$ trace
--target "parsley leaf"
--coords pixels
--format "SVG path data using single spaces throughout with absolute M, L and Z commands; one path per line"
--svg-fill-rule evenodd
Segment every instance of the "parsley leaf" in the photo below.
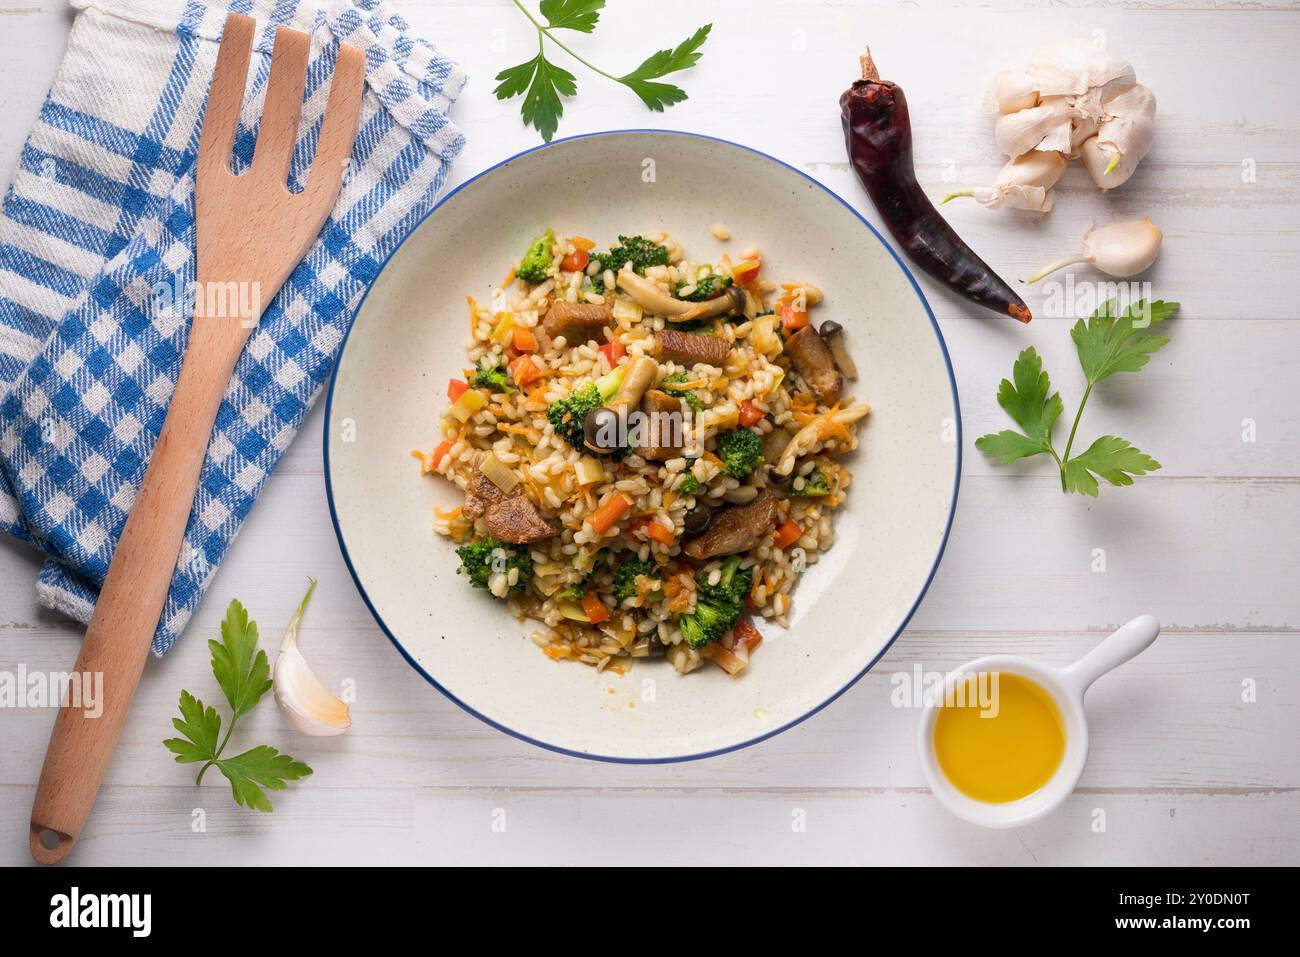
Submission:
M 561 98 L 576 94 L 576 79 L 572 74 L 550 62 L 540 53 L 532 60 L 504 70 L 495 78 L 501 82 L 494 91 L 498 99 L 507 99 L 527 90 L 521 108 L 521 114 L 526 125 L 534 126 L 548 143 L 552 139 L 564 110 Z
M 593 32 L 599 17 L 599 11 L 605 7 L 605 0 L 542 0 L 539 10 L 551 28 L 569 29 L 585 33 Z
M 262 745 L 238 755 L 217 762 L 218 769 L 230 782 L 235 802 L 239 805 L 265 812 L 272 812 L 273 808 L 262 789 L 285 790 L 287 786 L 286 781 L 299 779 L 312 773 L 311 768 L 286 754 L 281 754 L 273 747 Z
M 702 55 L 699 50 L 708 37 L 712 24 L 706 24 L 698 29 L 691 37 L 679 44 L 676 48 L 660 50 L 650 56 L 634 70 L 617 79 L 636 93 L 650 110 L 662 111 L 666 105 L 671 105 L 689 98 L 685 92 L 674 84 L 651 82 L 655 79 L 689 68 L 697 63 Z
M 183 737 L 167 739 L 163 742 L 166 747 L 177 755 L 176 763 L 193 763 L 213 760 L 217 753 L 221 719 L 214 708 L 204 706 L 203 702 L 186 691 L 181 690 L 179 708 L 182 718 L 172 718 L 172 724 Z
M 552 31 L 567 30 L 591 34 L 597 25 L 606 0 L 542 0 L 538 9 L 543 20 L 537 19 L 520 0 L 513 0 L 514 4 L 532 24 L 538 35 L 538 54 L 529 60 L 503 70 L 495 76 L 498 83 L 493 92 L 501 101 L 523 95 L 521 115 L 525 125 L 534 126 L 548 143 L 554 135 L 563 112 L 562 99 L 576 95 L 576 78 L 546 58 L 547 40 L 600 76 L 628 87 L 651 109 L 658 111 L 687 98 L 686 93 L 675 85 L 656 81 L 665 75 L 692 67 L 701 57 L 699 49 L 708 37 L 712 24 L 705 25 L 676 47 L 655 52 L 630 73 L 618 76 L 596 67 L 556 38 Z
M 1024 434 L 1008 430 L 977 439 L 976 446 L 987 455 L 1006 464 L 1017 459 L 1043 453 L 1052 453 L 1051 433 L 1055 422 L 1063 412 L 1063 403 L 1058 393 L 1052 393 L 1049 377 L 1042 369 L 1042 362 L 1035 349 L 1030 347 L 1020 353 L 1013 367 L 1013 380 L 1002 379 L 997 397 L 998 403 L 1023 430 Z
M 287 782 L 312 774 L 311 767 L 266 745 L 256 747 L 235 757 L 223 758 L 222 754 L 240 717 L 252 710 L 272 684 L 265 652 L 258 648 L 257 625 L 238 601 L 232 601 L 221 627 L 222 642 L 209 641 L 212 670 L 233 711 L 225 736 L 221 736 L 222 719 L 216 711 L 185 689 L 180 692 L 179 705 L 180 717 L 171 719 L 173 726 L 182 737 L 164 739 L 163 745 L 176 755 L 176 763 L 203 763 L 195 782 L 200 785 L 207 768 L 215 766 L 229 780 L 235 804 L 266 812 L 272 811 L 272 805 L 261 788 L 284 790 Z
M 268 660 L 264 651 L 257 649 L 258 635 L 256 623 L 249 620 L 248 612 L 237 600 L 233 600 L 221 625 L 221 642 L 209 640 L 212 670 L 237 718 L 251 710 L 272 685 Z
M 1011 380 L 1002 379 L 996 401 L 1024 431 L 1006 430 L 977 438 L 975 447 L 1001 464 L 1044 453 L 1050 455 L 1058 465 L 1063 491 L 1098 496 L 1098 477 L 1115 486 L 1132 485 L 1133 477 L 1160 469 L 1160 463 L 1118 436 L 1104 435 L 1076 457 L 1070 455 L 1082 413 L 1096 384 L 1117 372 L 1140 372 L 1153 353 L 1168 343 L 1168 338 L 1144 331 L 1170 317 L 1180 306 L 1175 302 L 1141 300 L 1119 313 L 1114 299 L 1101 306 L 1090 318 L 1078 320 L 1071 333 L 1087 383 L 1063 453 L 1058 455 L 1052 443 L 1052 430 L 1064 407 L 1058 393 L 1052 393 L 1050 381 L 1034 348 L 1026 348 L 1016 360 Z
M 1143 453 L 1124 439 L 1108 435 L 1098 439 L 1084 452 L 1066 462 L 1063 474 L 1066 490 L 1096 497 L 1098 493 L 1098 483 L 1093 473 L 1115 486 L 1132 485 L 1132 475 L 1139 475 L 1159 469 L 1161 464 Z
M 1145 301 L 1138 302 L 1120 314 L 1115 314 L 1116 302 L 1112 300 L 1106 303 L 1087 320 L 1080 319 L 1070 332 L 1089 384 L 1094 384 L 1117 372 L 1138 372 L 1147 364 L 1151 354 L 1168 343 L 1169 338 L 1145 333 L 1144 329 L 1162 322 L 1178 308 L 1178 304 L 1158 300 L 1149 304 L 1149 322 L 1139 329 L 1135 324 L 1146 319 L 1147 305 Z

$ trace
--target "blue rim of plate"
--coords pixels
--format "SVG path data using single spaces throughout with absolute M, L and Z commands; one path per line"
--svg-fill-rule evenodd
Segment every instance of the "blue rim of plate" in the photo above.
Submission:
M 616 764 L 668 764 L 706 759 L 750 747 L 775 736 L 807 720 L 839 698 L 872 669 L 905 630 L 927 592 L 946 549 L 956 511 L 962 466 L 962 427 L 958 390 L 947 346 L 935 316 L 912 272 L 874 226 L 843 198 L 814 177 L 770 154 L 723 138 L 677 130 L 646 128 L 632 128 L 594 132 L 561 138 L 522 151 L 492 165 L 451 190 L 414 224 L 383 262 L 354 313 L 340 346 L 326 399 L 323 447 L 326 495 L 332 524 L 344 562 L 362 599 L 376 623 L 409 665 L 439 692 L 475 718 L 512 737 L 550 751 L 574 757 Z M 813 184 L 846 208 L 890 254 L 913 288 L 930 321 L 946 367 L 956 420 L 956 462 L 947 520 L 934 561 L 914 601 L 894 633 L 876 655 L 842 687 L 819 704 L 781 726 L 737 744 L 689 755 L 642 758 L 601 755 L 575 750 L 537 739 L 493 720 L 454 695 L 421 666 L 394 635 L 371 600 L 353 564 L 339 523 L 331 480 L 329 444 L 335 384 L 353 326 L 382 270 L 426 220 L 463 190 L 499 168 L 537 151 L 587 138 L 642 134 L 661 134 L 687 137 L 724 144 L 762 157 L 781 166 Z

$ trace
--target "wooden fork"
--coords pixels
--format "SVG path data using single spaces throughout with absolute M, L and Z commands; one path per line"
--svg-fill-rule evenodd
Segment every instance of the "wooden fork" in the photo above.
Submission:
M 29 846 L 37 863 L 57 863 L 70 852 L 87 819 L 142 672 L 173 575 L 214 422 L 235 365 L 258 318 L 314 241 L 337 197 L 356 133 L 366 60 L 358 48 L 340 45 L 325 115 L 305 191 L 291 195 L 287 181 L 301 110 L 309 53 L 308 35 L 281 27 L 276 34 L 262 120 L 250 169 L 237 177 L 231 171 L 231 153 L 241 107 L 255 26 L 253 18 L 231 13 L 227 18 L 207 103 L 196 166 L 196 234 L 198 295 L 211 304 L 223 297 L 206 295 L 207 290 L 222 290 L 226 302 L 256 302 L 257 315 L 201 316 L 192 321 L 182 366 L 163 428 L 108 571 L 75 668 L 78 674 L 102 673 L 104 699 L 101 715 L 92 718 L 65 703 L 56 718 L 31 814 Z

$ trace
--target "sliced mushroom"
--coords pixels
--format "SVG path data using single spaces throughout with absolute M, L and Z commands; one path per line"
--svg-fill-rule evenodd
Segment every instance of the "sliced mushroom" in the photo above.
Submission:
M 675 298 L 664 292 L 654 283 L 639 275 L 629 266 L 625 266 L 617 275 L 616 279 L 618 286 L 647 311 L 654 315 L 659 315 L 671 318 L 682 316 L 695 309 L 695 304 Z
M 720 295 L 699 304 L 676 298 L 663 291 L 651 281 L 637 274 L 631 266 L 625 266 L 617 275 L 616 280 L 619 287 L 651 314 L 663 316 L 674 322 L 684 322 L 743 313 L 746 303 L 744 291 L 734 286 L 729 287 Z
M 743 290 L 733 285 L 729 287 L 720 295 L 697 305 L 689 311 L 670 321 L 687 322 L 717 317 L 743 314 L 746 306 L 746 296 Z

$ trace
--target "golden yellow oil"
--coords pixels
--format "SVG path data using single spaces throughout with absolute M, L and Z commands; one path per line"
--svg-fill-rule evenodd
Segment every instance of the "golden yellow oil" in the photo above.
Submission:
M 1061 762 L 1065 745 L 1065 732 L 1060 712 L 1048 692 L 1022 675 L 998 672 L 976 676 L 995 692 L 995 709 L 969 698 L 940 707 L 934 729 L 934 743 L 938 764 L 947 778 L 959 791 L 976 800 L 991 803 L 1006 803 L 1028 796 L 1048 782 Z

